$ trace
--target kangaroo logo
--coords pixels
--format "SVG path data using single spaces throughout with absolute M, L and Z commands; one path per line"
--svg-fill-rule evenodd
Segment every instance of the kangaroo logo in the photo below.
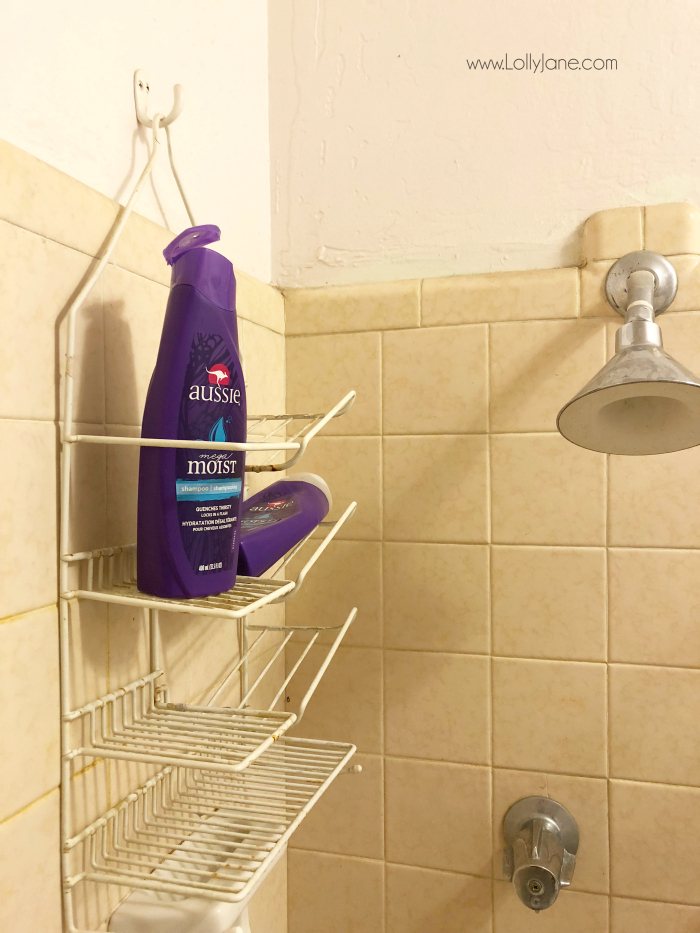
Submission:
M 205 369 L 209 375 L 209 383 L 216 386 L 228 385 L 230 380 L 230 375 L 229 371 L 225 365 L 220 363 L 215 365 L 210 369 Z

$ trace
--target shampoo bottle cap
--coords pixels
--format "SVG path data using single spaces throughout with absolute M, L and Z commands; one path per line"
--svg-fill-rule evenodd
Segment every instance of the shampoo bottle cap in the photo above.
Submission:
M 235 295 L 236 285 L 232 263 L 225 257 L 216 251 L 201 248 L 220 239 L 221 231 L 216 225 L 209 224 L 186 229 L 171 242 L 163 252 L 166 261 L 172 268 L 171 289 L 179 285 L 191 285 L 207 299 L 224 310 L 235 311 Z
M 315 474 L 304 472 L 286 474 L 288 475 L 284 478 L 288 481 L 298 481 L 305 482 L 318 488 L 324 494 L 328 501 L 329 511 L 332 509 L 333 505 L 332 495 L 329 487 L 323 478 Z

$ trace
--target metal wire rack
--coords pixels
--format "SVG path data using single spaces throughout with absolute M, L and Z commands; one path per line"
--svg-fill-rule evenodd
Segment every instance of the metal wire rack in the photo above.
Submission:
M 337 634 L 301 703 L 298 712 L 278 711 L 274 709 L 318 637 L 320 629 L 310 639 L 300 657 L 279 687 L 267 710 L 249 709 L 249 701 L 266 677 L 297 628 L 284 628 L 285 635 L 256 680 L 248 689 L 236 709 L 169 703 L 167 687 L 163 681 L 163 671 L 157 670 L 66 715 L 63 720 L 67 723 L 83 720 L 87 743 L 66 753 L 67 760 L 82 756 L 195 767 L 229 774 L 243 771 L 255 761 L 295 723 L 300 720 L 310 699 L 357 613 L 354 608 L 343 625 L 337 627 Z M 260 640 L 278 628 L 274 626 L 261 627 L 262 634 L 256 642 L 232 668 L 211 698 L 210 704 L 247 660 L 254 647 L 259 647 Z
M 326 413 L 252 416 L 248 421 L 248 442 L 236 443 L 82 434 L 75 429 L 76 332 L 78 311 L 106 266 L 158 156 L 160 125 L 167 126 L 179 113 L 181 101 L 169 116 L 144 120 L 137 92 L 137 113 L 153 130 L 153 151 L 132 193 L 105 240 L 92 270 L 78 289 L 66 313 L 66 349 L 61 429 L 60 570 L 61 790 L 61 833 L 65 931 L 83 933 L 75 925 L 74 887 L 83 880 L 235 902 L 243 899 L 260 881 L 302 819 L 356 751 L 353 745 L 290 738 L 283 734 L 300 719 L 356 612 L 334 630 L 338 633 L 296 712 L 274 709 L 323 627 L 252 626 L 246 617 L 263 606 L 282 601 L 298 591 L 306 575 L 356 508 L 353 502 L 336 522 L 324 523 L 329 529 L 293 581 L 277 578 L 298 548 L 293 550 L 267 579 L 240 578 L 232 591 L 205 599 L 167 600 L 146 596 L 136 589 L 134 545 L 74 553 L 70 549 L 71 484 L 75 444 L 246 451 L 248 473 L 287 470 L 301 458 L 311 440 L 333 419 L 347 413 L 356 398 L 351 390 Z M 149 618 L 150 671 L 146 676 L 77 709 L 72 709 L 70 603 L 79 598 L 142 608 Z M 159 610 L 237 620 L 239 655 L 203 707 L 170 703 L 159 656 Z M 162 771 L 76 835 L 72 794 L 73 762 L 82 756 L 164 765 Z M 295 631 L 312 631 L 311 639 L 278 690 L 268 709 L 253 710 L 252 699 Z M 272 656 L 252 686 L 248 682 L 248 662 L 263 637 L 273 642 Z M 236 710 L 212 705 L 235 677 L 240 677 L 242 699 Z M 73 871 L 72 860 L 77 853 L 83 856 L 83 870 Z M 248 632 L 261 633 L 249 648 Z M 82 724 L 82 737 L 76 746 L 75 735 Z
M 295 414 L 256 416 L 248 416 L 248 435 L 257 437 L 263 443 L 284 442 L 298 447 L 296 453 L 284 463 L 274 465 L 275 452 L 268 454 L 261 464 L 246 463 L 246 472 L 261 472 L 285 470 L 294 465 L 302 456 L 313 437 L 334 418 L 340 417 L 347 413 L 355 402 L 356 392 L 351 390 L 326 414 Z
M 190 768 L 166 768 L 66 843 L 68 853 L 81 843 L 88 844 L 84 870 L 65 879 L 69 891 L 81 880 L 121 885 L 183 896 L 196 896 L 228 902 L 242 901 L 334 778 L 343 771 L 355 751 L 354 745 L 301 739 L 282 738 L 242 773 L 227 775 Z
M 238 442 L 227 442 L 196 440 L 181 440 L 170 438 L 149 438 L 121 435 L 74 434 L 71 423 L 65 420 L 63 442 L 65 449 L 76 443 L 99 445 L 197 449 L 224 451 L 242 451 L 252 454 L 263 454 L 267 456 L 262 464 L 246 463 L 246 472 L 284 471 L 294 465 L 303 455 L 309 443 L 332 419 L 346 414 L 354 403 L 357 394 L 353 389 L 326 413 L 252 416 L 248 418 L 247 434 L 260 438 L 254 441 Z M 73 407 L 73 375 L 66 374 L 66 391 L 70 396 L 70 412 Z M 275 457 L 285 451 L 294 453 L 282 463 L 272 463 Z M 287 436 L 289 425 L 293 425 L 291 436 Z M 301 421 L 301 425 L 293 424 Z
M 241 618 L 266 605 L 287 599 L 300 589 L 308 573 L 356 509 L 356 503 L 352 502 L 336 521 L 321 523 L 329 530 L 293 580 L 276 579 L 274 574 L 279 574 L 289 561 L 312 536 L 307 536 L 276 568 L 270 577 L 262 578 L 239 576 L 233 589 L 214 596 L 184 600 L 167 599 L 150 596 L 138 590 L 136 578 L 136 545 L 102 549 L 63 555 L 62 560 L 66 565 L 77 565 L 82 572 L 82 585 L 66 589 L 62 595 L 66 599 L 80 598 L 139 607 L 234 619 Z

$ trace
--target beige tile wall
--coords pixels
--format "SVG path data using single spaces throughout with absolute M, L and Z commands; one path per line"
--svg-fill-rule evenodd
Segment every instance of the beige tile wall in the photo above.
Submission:
M 57 933 L 61 932 L 59 842 L 59 730 L 57 586 L 57 442 L 65 310 L 117 213 L 114 202 L 6 143 L 0 142 L 0 480 L 4 491 L 0 509 L 0 933 Z M 84 433 L 136 433 L 155 356 L 167 297 L 168 270 L 159 253 L 173 233 L 133 215 L 112 261 L 80 313 L 76 416 Z M 123 684 L 149 669 L 143 614 L 85 603 L 71 606 L 72 686 L 76 706 Z M 85 446 L 76 451 L 75 509 L 71 521 L 72 546 L 80 550 L 135 540 L 138 452 Z M 239 273 L 238 302 L 250 411 L 277 412 L 285 408 L 284 304 L 278 291 Z M 216 683 L 238 648 L 231 623 L 163 614 L 163 657 L 175 698 L 196 699 Z M 76 830 L 82 828 L 145 776 L 145 768 L 123 768 L 77 759 L 73 788 Z M 265 933 L 286 933 L 286 866 L 283 860 L 250 906 L 253 920 Z M 80 901 L 77 922 L 88 928 L 100 928 L 121 892 L 87 889 Z M 284 617 L 277 609 L 267 614 L 279 625 Z
M 355 603 L 362 611 L 304 723 L 306 734 L 357 742 L 362 775 L 342 777 L 297 835 L 289 859 L 289 933 L 527 933 L 529 929 L 590 933 L 691 933 L 700 929 L 698 834 L 700 830 L 700 642 L 696 631 L 700 530 L 698 453 L 633 460 L 599 456 L 568 446 L 552 431 L 556 410 L 603 363 L 616 319 L 601 297 L 604 275 L 616 256 L 644 245 L 670 255 L 680 275 L 679 299 L 662 322 L 668 350 L 700 370 L 700 212 L 688 204 L 594 214 L 583 231 L 584 268 L 300 291 L 286 295 L 239 274 L 239 312 L 251 411 L 284 408 L 285 326 L 289 408 L 323 408 L 352 387 L 359 391 L 357 407 L 311 450 L 303 467 L 328 476 L 339 504 L 356 497 L 360 512 L 289 611 L 289 620 L 338 619 Z M 15 493 L 0 504 L 0 550 L 4 569 L 0 595 L 0 751 L 0 933 L 59 932 L 56 502 L 57 429 L 64 309 L 117 213 L 114 203 L 6 143 L 0 143 L 0 244 L 5 261 L 0 283 L 0 477 Z M 109 268 L 80 314 L 77 414 L 85 431 L 125 433 L 138 425 L 167 295 L 167 272 L 157 255 L 171 233 L 135 216 Z M 498 876 L 499 823 L 510 802 L 532 792 L 549 794 L 571 808 L 582 826 L 582 845 L 574 888 L 539 919 L 526 912 Z M 145 621 L 133 613 L 84 604 L 71 609 L 75 703 L 84 702 L 146 669 Z M 93 449 L 80 451 L 75 492 L 80 505 L 71 527 L 76 548 L 129 542 L 135 534 L 135 452 Z M 164 618 L 164 656 L 175 696 L 199 698 L 217 678 L 234 639 L 224 623 Z M 91 820 L 144 776 L 97 763 L 75 775 L 76 827 Z M 269 878 L 250 915 L 265 933 L 285 931 L 286 866 Z M 98 928 L 115 902 L 100 891 L 87 892 L 79 920 Z
M 603 279 L 614 258 L 643 246 L 669 254 L 681 277 L 678 300 L 661 322 L 669 351 L 700 372 L 700 210 L 683 204 L 601 212 L 584 225 L 582 268 L 287 292 L 287 397 L 323 408 L 352 387 L 358 390 L 357 407 L 310 456 L 307 467 L 327 476 L 340 502 L 357 497 L 360 509 L 324 569 L 289 612 L 339 618 L 355 603 L 361 614 L 306 723 L 315 735 L 358 743 L 363 774 L 343 777 L 294 840 L 290 858 L 289 933 L 698 933 L 700 929 L 700 597 L 700 449 L 657 457 L 609 458 L 568 445 L 555 431 L 556 412 L 604 364 L 618 318 L 603 300 Z M 511 803 L 532 793 L 552 796 L 570 808 L 580 823 L 582 841 L 573 889 L 539 917 L 526 910 L 500 876 L 500 822 Z

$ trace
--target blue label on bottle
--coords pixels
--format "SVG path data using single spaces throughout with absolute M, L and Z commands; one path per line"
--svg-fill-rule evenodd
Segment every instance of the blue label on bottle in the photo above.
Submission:
M 194 483 L 183 480 L 176 480 L 177 501 L 187 500 L 198 501 L 236 497 L 240 495 L 242 484 L 240 479 L 224 481 L 208 480 Z
M 176 453 L 176 492 L 178 517 L 182 542 L 190 564 L 197 573 L 209 573 L 232 569 L 236 542 L 238 517 L 244 470 L 244 453 L 235 451 L 178 449 Z M 182 439 L 233 442 L 245 438 L 244 388 L 238 374 L 238 362 L 234 358 L 226 340 L 218 334 L 198 333 L 192 343 L 189 363 L 186 371 L 179 414 L 178 437 Z

